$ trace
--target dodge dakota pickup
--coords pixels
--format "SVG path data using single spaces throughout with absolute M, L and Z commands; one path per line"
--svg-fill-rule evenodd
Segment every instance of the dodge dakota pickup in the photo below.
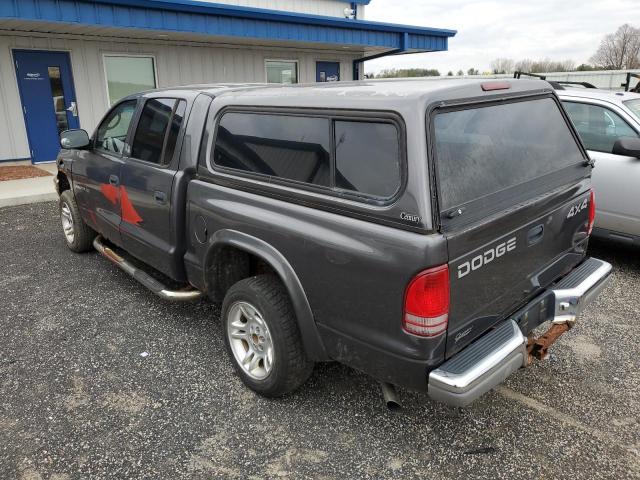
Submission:
M 590 179 L 593 165 L 550 84 L 542 81 L 454 81 L 394 80 L 295 86 L 219 85 L 159 89 L 127 97 L 113 105 L 90 137 L 83 129 L 62 132 L 56 180 L 64 239 L 74 253 L 95 249 L 166 301 L 187 301 L 204 297 L 221 304 L 220 332 L 241 381 L 262 396 L 279 396 L 295 390 L 308 379 L 316 362 L 339 361 L 381 381 L 389 405 L 396 401 L 394 385 L 427 393 L 432 399 L 461 407 L 467 405 L 534 360 L 544 358 L 550 345 L 575 324 L 581 312 L 605 285 L 612 266 L 585 255 L 596 212 Z M 549 328 L 542 336 L 531 334 L 544 323 Z

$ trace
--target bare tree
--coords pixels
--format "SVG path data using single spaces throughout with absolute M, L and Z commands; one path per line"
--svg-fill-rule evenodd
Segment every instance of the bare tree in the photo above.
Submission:
M 512 59 L 504 58 L 499 58 L 491 61 L 491 69 L 494 74 L 508 74 L 513 73 L 515 64 Z
M 575 62 L 571 60 L 558 61 L 554 61 L 548 58 L 545 58 L 534 61 L 535 60 L 525 59 L 516 63 L 515 67 L 517 71 L 532 73 L 563 72 L 572 71 L 575 69 Z
M 592 63 L 601 68 L 618 70 L 623 69 L 631 69 L 640 67 L 640 29 L 634 27 L 628 24 L 623 24 L 614 34 L 610 34 L 604 37 L 596 53 L 590 60 Z

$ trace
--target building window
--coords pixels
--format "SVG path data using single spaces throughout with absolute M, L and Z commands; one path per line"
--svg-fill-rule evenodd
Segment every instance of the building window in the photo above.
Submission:
M 154 58 L 146 56 L 130 56 L 104 55 L 104 62 L 109 100 L 110 105 L 114 104 L 120 99 L 131 94 L 156 88 L 156 80 Z
M 266 60 L 265 64 L 266 66 L 266 71 L 267 83 L 274 83 L 291 84 L 298 83 L 298 65 L 297 61 L 275 60 Z

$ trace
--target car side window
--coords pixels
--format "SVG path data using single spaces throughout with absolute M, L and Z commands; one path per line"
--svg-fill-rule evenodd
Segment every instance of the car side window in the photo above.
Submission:
M 186 106 L 186 101 L 173 98 L 154 98 L 146 101 L 142 110 L 133 140 L 131 157 L 158 164 L 166 165 L 171 161 L 183 119 Z
M 96 150 L 102 151 L 121 156 L 125 149 L 128 130 L 136 108 L 137 100 L 130 100 L 121 103 L 113 108 L 97 129 L 94 146 Z
M 639 137 L 638 133 L 624 120 L 617 114 L 611 110 L 602 106 L 571 101 L 564 101 L 563 103 L 585 146 L 589 150 L 597 151 L 607 153 L 612 153 L 615 142 L 622 137 Z

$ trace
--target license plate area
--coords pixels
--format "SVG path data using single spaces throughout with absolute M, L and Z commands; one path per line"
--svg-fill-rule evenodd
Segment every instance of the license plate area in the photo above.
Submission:
M 534 329 L 546 321 L 554 318 L 555 297 L 552 291 L 547 291 L 529 303 L 524 307 L 513 315 L 511 317 L 518 325 L 523 334 L 526 336 Z

